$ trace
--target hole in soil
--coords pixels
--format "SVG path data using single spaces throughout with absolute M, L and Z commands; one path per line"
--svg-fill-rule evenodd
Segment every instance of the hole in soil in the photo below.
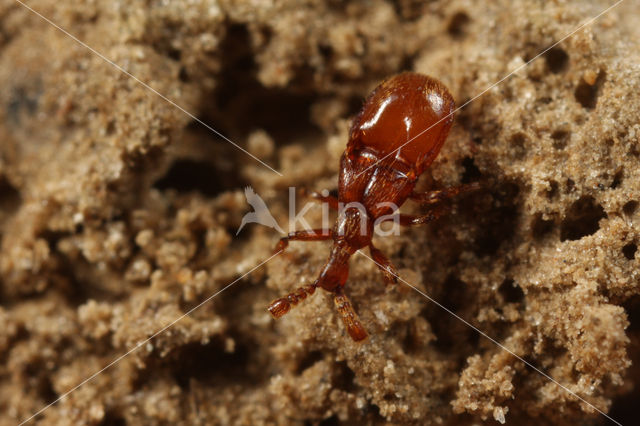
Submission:
M 469 157 L 465 157 L 462 162 L 462 164 L 464 171 L 461 179 L 462 183 L 470 183 L 478 180 L 481 176 L 481 172 L 475 164 L 473 158 Z
M 632 216 L 633 214 L 637 209 L 639 204 L 638 201 L 632 200 L 623 205 L 622 209 L 624 213 L 628 216 Z
M 21 203 L 21 197 L 19 191 L 13 186 L 4 178 L 0 175 L 0 219 L 5 215 L 10 215 L 14 213 L 19 207 Z
M 522 160 L 526 155 L 527 151 L 526 146 L 527 138 L 525 134 L 521 133 L 516 133 L 511 137 L 510 141 L 513 152 L 514 159 L 518 160 Z
M 629 324 L 626 330 L 627 333 L 635 334 L 640 331 L 640 296 L 636 295 L 633 296 L 622 304 L 625 310 Z
M 254 60 L 255 53 L 252 48 L 249 32 L 245 25 L 235 24 L 229 27 L 227 34 L 220 47 L 221 56 L 225 60 L 218 78 L 220 83 L 211 96 L 215 99 L 208 105 L 203 105 L 210 108 L 203 114 L 208 116 L 206 121 L 225 125 L 217 128 L 233 140 L 244 140 L 250 132 L 263 128 L 278 144 L 301 137 L 313 137 L 321 134 L 320 129 L 312 122 L 310 110 L 312 104 L 317 98 L 311 73 L 304 66 L 296 70 L 293 78 L 285 88 L 264 87 L 257 77 L 257 67 Z
M 553 180 L 551 181 L 550 182 L 550 187 L 547 191 L 546 194 L 548 199 L 551 200 L 555 198 L 558 194 L 559 190 L 559 185 L 557 181 Z
M 567 179 L 565 186 L 565 193 L 570 193 L 574 191 L 575 187 L 575 182 L 571 179 Z
M 328 61 L 333 55 L 334 54 L 334 50 L 332 46 L 326 42 L 322 42 L 317 45 L 318 51 L 323 58 Z
M 50 403 L 58 399 L 58 395 L 53 388 L 53 384 L 48 376 L 46 377 L 42 377 L 38 385 L 38 392 L 40 396 L 46 403 Z
M 300 375 L 303 371 L 311 367 L 316 363 L 323 360 L 325 355 L 320 351 L 311 351 L 304 356 L 300 361 L 296 369 L 296 375 Z
M 516 184 L 506 183 L 500 190 L 500 192 L 493 194 L 494 200 L 491 207 L 487 211 L 480 213 L 477 219 L 478 233 L 475 239 L 475 245 L 474 252 L 479 256 L 490 256 L 495 254 L 503 243 L 511 239 L 514 235 L 518 213 L 518 208 L 516 200 L 519 192 L 519 188 Z
M 575 90 L 574 94 L 575 98 L 584 108 L 589 109 L 594 109 L 596 105 L 599 90 L 605 78 L 605 73 L 601 71 L 598 75 L 596 82 L 592 85 L 590 85 L 583 80 L 579 83 Z
M 566 146 L 569 140 L 570 136 L 570 132 L 563 130 L 556 130 L 550 135 L 553 140 L 552 145 L 554 149 L 563 150 Z
M 583 196 L 571 205 L 561 225 L 560 238 L 561 241 L 572 240 L 578 240 L 582 238 L 593 234 L 599 230 L 599 221 L 606 217 L 604 210 L 600 205 L 596 203 L 593 197 L 589 196 Z
M 400 66 L 400 70 L 405 71 L 411 71 L 413 70 L 415 66 L 416 56 L 418 56 L 414 54 L 412 55 L 407 54 L 409 55 L 405 55 Z
M 532 225 L 532 230 L 533 238 L 537 240 L 543 239 L 546 236 L 553 230 L 554 223 L 553 220 L 545 220 L 542 218 L 542 214 L 538 213 L 535 218 Z
M 611 183 L 611 188 L 613 189 L 617 188 L 621 184 L 624 177 L 624 173 L 622 169 L 616 172 L 613 178 L 612 185 Z
M 369 422 L 365 424 L 386 424 L 387 422 L 385 418 L 381 416 L 379 407 L 370 401 L 363 409 L 362 411 L 368 421 Z
M 320 426 L 337 426 L 341 424 L 337 415 L 332 416 L 324 419 L 317 424 Z
M 452 16 L 446 31 L 454 38 L 463 38 L 466 33 L 466 28 L 470 20 L 469 16 L 463 12 L 458 12 Z
M 100 422 L 100 426 L 126 426 L 127 424 L 126 419 L 118 412 L 114 410 L 108 410 L 105 415 L 102 421 Z
M 626 259 L 631 260 L 635 259 L 635 254 L 637 250 L 637 245 L 634 243 L 629 243 L 622 248 L 622 251 Z
M 637 410 L 638 402 L 640 399 L 640 387 L 637 387 L 629 393 L 615 398 L 609 412 L 610 417 L 615 419 L 622 424 L 634 424 L 637 420 Z
M 183 389 L 189 389 L 192 378 L 202 383 L 212 381 L 217 382 L 221 379 L 231 380 L 237 383 L 256 382 L 249 367 L 250 359 L 248 347 L 241 344 L 236 340 L 235 350 L 231 353 L 226 351 L 220 342 L 214 341 L 204 345 L 198 342 L 190 343 L 176 350 L 175 356 L 171 357 L 171 370 L 178 385 Z
M 183 66 L 179 68 L 178 79 L 182 82 L 186 83 L 190 81 L 190 78 L 187 69 Z
M 198 161 L 187 159 L 177 159 L 171 166 L 166 174 L 161 178 L 155 182 L 154 187 L 160 190 L 173 189 L 179 192 L 198 192 L 207 197 L 213 197 L 227 190 L 241 186 L 242 182 L 233 174 L 227 173 L 223 175 L 216 167 L 205 161 Z
M 356 385 L 354 382 L 355 376 L 354 372 L 350 369 L 345 361 L 341 361 L 336 363 L 335 374 L 332 381 L 335 388 L 343 390 L 347 392 L 352 393 L 356 390 Z
M 54 390 L 53 385 L 49 376 L 49 370 L 46 366 L 46 360 L 41 358 L 26 365 L 24 372 L 29 382 L 33 383 L 38 396 L 40 398 L 47 404 L 53 402 L 58 398 L 58 394 Z
M 453 355 L 451 360 L 462 365 L 467 355 L 478 345 L 479 334 L 457 319 L 445 313 L 439 308 L 425 309 L 425 317 L 430 324 L 436 339 L 432 344 L 440 353 Z M 474 288 L 453 276 L 449 276 L 443 286 L 443 293 L 437 298 L 442 305 L 464 317 L 470 317 L 471 313 L 464 308 L 470 305 L 478 296 Z
M 515 284 L 514 280 L 510 279 L 506 279 L 499 288 L 499 292 L 502 296 L 505 303 L 518 303 L 524 300 L 525 295 L 523 291 L 519 286 Z
M 544 54 L 547 66 L 552 73 L 559 73 L 566 70 L 567 68 L 569 58 L 567 54 L 563 49 L 559 48 L 552 48 L 545 55 Z

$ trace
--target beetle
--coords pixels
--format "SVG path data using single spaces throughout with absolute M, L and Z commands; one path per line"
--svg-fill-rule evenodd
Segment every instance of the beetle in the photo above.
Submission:
M 275 252 L 283 252 L 291 241 L 311 241 L 334 240 L 330 254 L 317 279 L 311 284 L 301 287 L 286 296 L 273 301 L 267 308 L 274 318 L 280 318 L 319 287 L 334 294 L 334 303 L 348 333 L 354 341 L 363 341 L 368 335 L 343 289 L 348 277 L 350 257 L 358 250 L 368 247 L 372 257 L 380 269 L 387 284 L 397 283 L 397 274 L 390 260 L 372 242 L 374 225 L 379 218 L 391 217 L 395 206 L 401 206 L 408 198 L 431 207 L 427 214 L 416 216 L 400 214 L 395 217 L 401 225 L 417 225 L 432 221 L 441 215 L 444 210 L 437 207 L 440 202 L 459 193 L 478 188 L 476 184 L 463 185 L 446 189 L 423 192 L 414 191 L 418 178 L 434 161 L 447 137 L 452 124 L 455 102 L 447 88 L 438 80 L 419 73 L 405 72 L 387 79 L 375 88 L 352 123 L 347 146 L 341 157 L 337 198 L 327 195 L 311 194 L 339 212 L 333 229 L 319 229 L 291 232 L 277 243 Z

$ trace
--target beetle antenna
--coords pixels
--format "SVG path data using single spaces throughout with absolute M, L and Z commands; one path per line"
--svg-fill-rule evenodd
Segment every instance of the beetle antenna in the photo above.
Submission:
M 297 305 L 298 303 L 314 293 L 318 283 L 314 283 L 297 289 L 286 296 L 275 300 L 269 305 L 268 309 L 274 318 L 279 318 L 288 313 L 293 305 Z

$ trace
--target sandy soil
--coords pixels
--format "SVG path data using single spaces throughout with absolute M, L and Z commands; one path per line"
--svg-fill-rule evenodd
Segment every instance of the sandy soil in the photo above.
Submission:
M 136 425 L 141 424 L 496 424 L 612 424 L 574 394 L 623 423 L 632 422 L 640 380 L 640 286 L 638 244 L 640 240 L 640 39 L 638 2 L 628 0 L 458 111 L 447 145 L 420 183 L 422 189 L 479 181 L 484 189 L 457 201 L 451 212 L 436 223 L 376 241 L 396 265 L 404 279 L 566 387 L 561 388 L 408 286 L 386 289 L 374 263 L 355 255 L 346 289 L 371 335 L 364 344 L 352 343 L 336 315 L 331 297 L 322 290 L 277 322 L 265 310 L 270 301 L 314 279 L 329 252 L 328 243 L 292 243 L 287 253 L 246 274 L 270 256 L 279 234 L 253 224 L 234 235 L 248 207 L 242 189 L 251 184 L 281 224 L 287 223 L 288 187 L 336 190 L 339 157 L 345 147 L 349 123 L 369 91 L 384 78 L 406 69 L 422 72 L 444 81 L 460 106 L 610 5 L 614 1 L 372 1 L 368 2 L 195 0 L 191 2 L 97 0 L 82 2 L 31 0 L 29 6 L 282 173 L 280 177 L 15 1 L 1 0 L 0 13 L 0 425 L 18 424 L 130 350 L 136 350 L 37 416 L 40 424 Z M 233 285 L 143 345 L 136 346 L 235 280 Z M 319 223 L 322 211 L 318 204 L 306 215 L 310 223 Z

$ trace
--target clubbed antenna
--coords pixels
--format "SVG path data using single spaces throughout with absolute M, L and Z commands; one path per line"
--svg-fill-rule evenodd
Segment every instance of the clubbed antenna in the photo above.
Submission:
M 276 300 L 271 303 L 268 308 L 269 311 L 272 315 L 276 319 L 281 317 L 290 311 L 292 305 L 297 305 L 301 301 L 305 299 L 308 295 L 312 295 L 315 291 L 317 283 L 298 288 L 298 289 L 284 297 Z

